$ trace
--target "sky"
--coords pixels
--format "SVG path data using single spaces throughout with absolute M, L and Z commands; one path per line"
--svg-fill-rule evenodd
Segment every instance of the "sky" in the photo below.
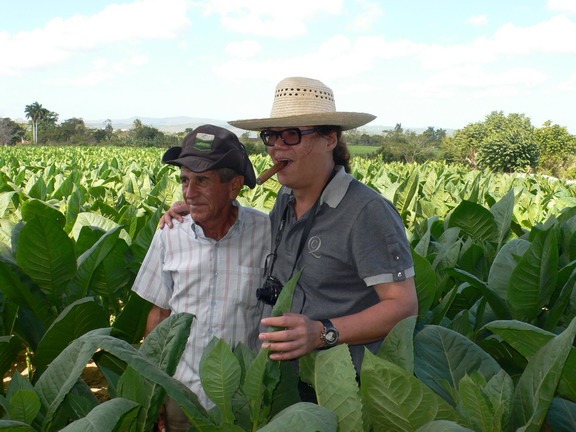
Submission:
M 181 0 L 54 0 L 0 1 L 0 118 L 25 119 L 25 106 L 35 102 L 58 114 L 60 122 L 75 117 L 90 121 L 109 119 L 191 117 L 225 121 L 269 116 L 276 84 L 285 77 L 302 76 L 318 79 L 334 90 L 337 110 L 367 112 L 378 116 L 370 125 L 455 129 L 483 120 L 493 111 L 525 114 L 537 128 L 549 120 L 576 135 L 576 0 L 215 0 L 203 1 Z

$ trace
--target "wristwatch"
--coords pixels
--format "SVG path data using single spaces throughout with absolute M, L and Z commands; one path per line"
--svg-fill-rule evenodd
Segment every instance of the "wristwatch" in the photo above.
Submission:
M 320 334 L 320 338 L 325 348 L 330 348 L 338 344 L 339 340 L 339 332 L 330 320 L 326 319 L 320 321 L 324 326 Z

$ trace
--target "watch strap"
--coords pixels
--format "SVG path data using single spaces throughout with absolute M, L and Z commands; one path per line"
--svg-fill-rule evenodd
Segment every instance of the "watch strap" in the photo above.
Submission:
M 320 337 L 324 345 L 324 348 L 329 348 L 334 346 L 338 344 L 339 338 L 339 332 L 333 324 L 329 319 L 324 319 L 319 321 L 322 323 L 323 327 Z

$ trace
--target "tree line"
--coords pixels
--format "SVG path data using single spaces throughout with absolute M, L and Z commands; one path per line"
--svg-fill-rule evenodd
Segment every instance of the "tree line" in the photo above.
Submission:
M 449 134 L 443 129 L 429 127 L 421 133 L 404 129 L 400 123 L 390 130 L 384 130 L 379 133 L 371 134 L 358 130 L 344 132 L 349 145 L 373 146 L 375 150 L 370 157 L 387 162 L 421 163 L 430 160 L 444 161 L 448 163 L 462 164 L 474 169 L 487 169 L 497 172 L 537 172 L 558 177 L 576 178 L 576 136 L 570 134 L 566 127 L 547 121 L 539 128 L 532 125 L 530 119 L 523 114 L 513 113 L 506 115 L 501 111 L 493 111 L 482 121 L 470 124 Z M 107 145 L 130 146 L 159 146 L 164 147 L 178 145 L 190 129 L 177 133 L 165 133 L 136 119 L 129 130 L 114 129 L 111 120 L 105 120 L 103 128 L 89 129 L 81 118 L 70 118 L 58 124 L 58 114 L 45 108 L 38 102 L 25 106 L 25 112 L 29 124 L 19 124 L 8 118 L 0 118 L 0 145 L 13 145 L 30 140 L 32 144 L 53 145 Z M 250 154 L 265 153 L 265 148 L 255 134 L 246 132 L 240 138 Z

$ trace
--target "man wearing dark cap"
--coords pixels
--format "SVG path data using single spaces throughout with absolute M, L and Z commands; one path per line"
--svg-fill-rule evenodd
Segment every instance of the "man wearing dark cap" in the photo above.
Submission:
M 201 403 L 207 408 L 214 406 L 202 389 L 199 373 L 199 365 L 203 350 L 215 335 L 231 344 L 242 342 L 256 350 L 258 328 L 261 311 L 254 292 L 262 283 L 265 259 L 270 247 L 270 223 L 267 215 L 256 210 L 240 206 L 235 200 L 244 184 L 253 189 L 255 185 L 254 171 L 244 147 L 233 132 L 211 125 L 202 125 L 186 136 L 181 147 L 173 147 L 164 154 L 162 162 L 180 167 L 183 197 L 191 213 L 175 224 L 173 229 L 159 230 L 155 235 L 132 289 L 154 305 L 148 317 L 147 328 L 148 333 L 171 313 L 188 312 L 195 315 L 187 345 L 174 376 L 197 394 Z M 189 430 L 184 413 L 179 416 L 177 406 L 170 400 L 167 405 L 168 431 Z

